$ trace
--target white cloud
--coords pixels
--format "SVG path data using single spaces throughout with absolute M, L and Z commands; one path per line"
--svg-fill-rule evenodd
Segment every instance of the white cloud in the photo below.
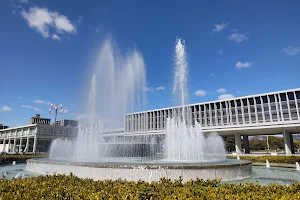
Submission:
M 0 111 L 7 112 L 12 110 L 13 109 L 8 106 L 4 105 L 3 105 L 0 110 Z
M 22 97 L 18 97 L 19 100 L 22 100 L 24 98 Z
M 237 69 L 248 68 L 254 65 L 256 63 L 254 62 L 243 62 L 245 63 L 241 62 L 237 62 L 235 66 Z
M 55 27 L 59 33 L 60 32 L 75 33 L 76 33 L 76 29 L 75 27 L 66 16 L 62 15 L 60 15 L 57 13 L 56 12 L 54 19 Z
M 198 96 L 206 96 L 207 92 L 208 91 L 202 90 L 197 90 L 196 92 L 195 90 L 195 95 Z
M 35 102 L 33 103 L 40 104 L 44 104 L 51 105 L 52 103 L 51 102 L 38 99 L 33 101 Z
M 53 34 L 52 37 L 52 39 L 56 40 L 60 40 L 62 38 L 58 36 L 59 35 Z
M 64 111 L 64 113 L 68 113 L 69 112 L 68 109 L 63 109 Z
M 165 89 L 165 87 L 164 86 L 160 86 L 155 89 L 159 91 L 164 91 Z
M 212 73 L 208 74 L 211 76 L 215 76 L 216 75 Z
M 292 56 L 296 55 L 296 54 L 300 53 L 300 47 L 295 47 L 289 46 L 291 47 L 283 48 L 282 51 L 286 54 Z
M 243 41 L 248 39 L 248 38 L 247 34 L 237 33 L 232 33 L 226 38 L 229 40 L 235 41 L 235 42 L 239 43 Z
M 143 89 L 144 92 L 149 92 L 153 91 L 153 88 L 145 87 Z
M 215 27 L 213 30 L 214 33 L 219 32 L 227 28 L 229 24 L 230 23 L 220 23 L 222 24 L 218 24 L 214 25 Z
M 30 27 L 37 30 L 44 38 L 53 38 L 51 39 L 57 40 L 58 38 L 58 34 L 71 33 L 76 33 L 76 28 L 73 24 L 67 17 L 56 12 L 49 11 L 49 10 L 45 8 L 36 7 L 32 7 L 27 11 L 23 10 L 21 13 L 22 17 L 25 19 Z M 52 35 L 50 32 L 54 32 Z
M 219 96 L 218 99 L 221 100 L 234 98 L 235 97 L 231 94 L 223 94 Z
M 22 107 L 34 110 L 35 111 L 42 111 L 40 109 L 29 105 L 22 105 Z
M 221 93 L 226 93 L 228 91 L 224 88 L 220 88 L 216 90 L 218 91 L 216 92 Z

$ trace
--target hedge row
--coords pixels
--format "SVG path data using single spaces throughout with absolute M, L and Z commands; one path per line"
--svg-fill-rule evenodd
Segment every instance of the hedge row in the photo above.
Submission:
M 267 160 L 271 163 L 282 163 L 291 164 L 295 164 L 295 162 L 299 162 L 300 164 L 300 156 L 240 156 L 240 159 L 244 160 L 248 160 L 254 162 L 258 162 L 263 163 Z M 235 159 L 236 159 L 236 156 L 229 156 L 226 158 Z
M 45 154 L 34 154 L 36 155 L 31 154 L 25 155 L 27 154 L 19 155 L 15 154 L 17 155 L 0 155 L 0 165 L 6 164 L 10 164 L 14 161 L 16 161 L 18 163 L 26 163 L 26 160 L 29 159 L 34 158 L 38 158 L 45 157 Z
M 217 180 L 212 180 L 204 181 L 199 179 L 195 181 L 190 181 L 183 184 L 180 179 L 173 181 L 163 178 L 157 182 L 148 183 L 143 181 L 133 182 L 120 180 L 114 181 L 109 180 L 103 181 L 94 181 L 90 179 L 81 179 L 71 174 L 70 176 L 63 175 L 41 176 L 22 179 L 14 179 L 10 180 L 4 179 L 0 180 L 0 199 L 219 199 L 281 199 L 300 199 L 300 183 L 295 183 L 291 186 L 287 186 L 272 184 L 268 186 L 264 186 L 250 183 L 242 184 L 238 185 L 226 183 L 221 183 Z

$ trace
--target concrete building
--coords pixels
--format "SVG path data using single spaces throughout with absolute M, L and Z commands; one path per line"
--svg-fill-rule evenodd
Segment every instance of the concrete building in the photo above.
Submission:
M 6 126 L 2 124 L 0 124 L 0 129 L 5 129 L 10 127 L 8 126 Z
M 248 135 L 262 135 L 283 134 L 285 145 L 285 154 L 294 154 L 292 134 L 300 132 L 300 118 L 299 114 L 300 102 L 300 88 L 296 89 L 275 92 L 222 100 L 186 105 L 185 108 L 186 115 L 190 120 L 188 125 L 194 125 L 196 121 L 202 124 L 203 133 L 217 132 L 220 136 L 235 135 L 235 140 L 236 152 L 241 154 L 241 138 L 245 143 L 245 151 L 249 153 L 249 144 Z M 177 107 L 173 107 L 134 113 L 125 115 L 124 128 L 125 134 L 130 135 L 157 134 L 165 134 L 167 118 L 171 117 L 182 111 L 182 106 Z
M 50 125 L 50 123 L 51 119 L 45 118 L 40 118 L 40 114 L 36 114 L 36 115 L 35 117 L 31 117 L 30 120 L 30 124 L 41 124 Z
M 60 137 L 64 137 L 73 138 L 77 136 L 78 131 L 77 127 L 58 126 L 50 125 L 50 119 L 42 118 L 38 115 L 35 117 L 31 117 L 29 125 L 21 126 L 10 128 L 0 130 L 0 152 L 4 151 L 8 153 L 27 153 L 46 152 L 48 151 L 52 140 Z
M 78 121 L 76 120 L 71 120 L 64 119 L 60 120 L 56 120 L 56 125 L 59 126 L 66 126 L 77 127 L 78 125 Z

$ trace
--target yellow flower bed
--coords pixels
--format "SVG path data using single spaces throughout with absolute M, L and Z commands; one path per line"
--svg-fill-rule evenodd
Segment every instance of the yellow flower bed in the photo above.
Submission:
M 132 182 L 120 180 L 114 181 L 109 180 L 103 181 L 94 181 L 90 179 L 81 179 L 71 174 L 70 176 L 63 175 L 43 176 L 21 179 L 14 179 L 10 180 L 4 179 L 0 180 L 0 199 L 214 199 L 218 200 L 223 199 L 254 199 L 258 200 L 263 199 L 300 199 L 300 183 L 295 183 L 290 186 L 286 186 L 275 184 L 267 186 L 258 185 L 250 183 L 235 185 L 237 184 L 222 183 L 218 180 L 211 180 L 205 181 L 201 180 L 191 181 L 184 183 L 180 180 L 173 181 L 163 178 L 158 182 L 147 183 L 142 181 Z

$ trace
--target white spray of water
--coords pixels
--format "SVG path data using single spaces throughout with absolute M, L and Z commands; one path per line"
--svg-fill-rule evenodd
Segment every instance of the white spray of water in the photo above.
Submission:
M 140 53 L 135 49 L 127 53 L 126 56 L 122 56 L 113 46 L 111 39 L 107 39 L 103 44 L 97 56 L 94 72 L 89 89 L 90 93 L 87 102 L 87 112 L 84 119 L 81 123 L 85 125 L 79 127 L 78 136 L 74 140 L 58 139 L 53 142 L 50 149 L 50 158 L 69 158 L 95 160 L 100 160 L 107 152 L 103 151 L 106 147 L 103 136 L 103 132 L 109 130 L 123 127 L 125 113 L 140 111 L 140 109 L 145 109 L 146 93 L 146 74 L 144 60 Z
M 168 118 L 167 123 L 167 134 L 165 142 L 167 147 L 166 152 L 167 159 L 173 161 L 193 161 L 216 160 L 225 159 L 225 150 L 222 138 L 217 133 L 212 133 L 207 136 L 203 135 L 200 123 L 191 120 L 192 110 L 185 106 L 188 98 L 187 91 L 187 84 L 188 66 L 186 58 L 187 58 L 185 50 L 185 42 L 180 39 L 177 39 L 175 49 L 175 62 L 173 94 L 175 99 L 179 99 L 181 107 L 176 108 L 174 113 L 172 114 L 172 118 Z

